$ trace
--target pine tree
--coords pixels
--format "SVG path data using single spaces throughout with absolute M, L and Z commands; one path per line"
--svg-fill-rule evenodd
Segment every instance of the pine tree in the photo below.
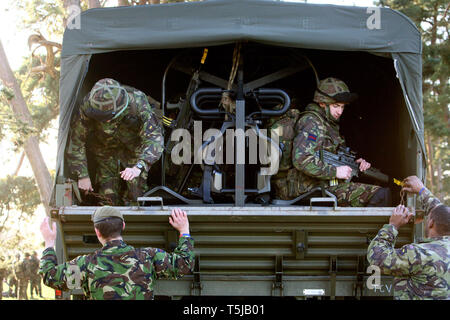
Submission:
M 450 3 L 446 0 L 380 0 L 379 5 L 386 6 L 399 11 L 407 15 L 421 32 L 423 46 L 423 98 L 425 129 L 425 142 L 428 155 L 427 172 L 427 185 L 435 195 L 444 200 L 450 200 L 450 150 L 449 146 L 450 126 L 450 91 L 449 87 L 450 71 L 450 48 L 448 27 L 450 23 Z

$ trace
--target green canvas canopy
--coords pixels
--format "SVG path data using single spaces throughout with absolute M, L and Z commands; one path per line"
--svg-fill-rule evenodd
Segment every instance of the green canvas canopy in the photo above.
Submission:
M 74 19 L 64 34 L 61 62 L 60 95 L 60 124 L 59 128 L 56 175 L 64 176 L 64 153 L 68 137 L 71 116 L 81 89 L 83 78 L 87 71 L 92 55 L 119 51 L 187 48 L 224 45 L 239 41 L 247 41 L 273 46 L 308 49 L 340 51 L 363 52 L 391 57 L 403 95 L 404 100 L 419 147 L 425 158 L 422 97 L 422 87 L 421 40 L 419 32 L 411 20 L 399 12 L 386 8 L 374 8 L 253 0 L 219 0 L 196 2 L 94 9 L 83 12 Z M 421 161 L 422 168 L 426 161 Z

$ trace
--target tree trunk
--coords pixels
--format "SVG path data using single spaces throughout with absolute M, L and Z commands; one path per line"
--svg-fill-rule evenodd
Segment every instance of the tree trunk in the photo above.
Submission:
M 434 183 L 433 179 L 434 175 L 434 169 L 433 162 L 434 158 L 433 147 L 430 136 L 429 132 L 426 136 L 425 142 L 428 155 L 428 162 L 427 166 L 428 170 L 428 174 L 429 182 L 428 187 L 433 193 L 434 187 Z
M 25 153 L 31 165 L 35 179 L 37 183 L 41 200 L 45 207 L 48 214 L 49 212 L 49 204 L 52 188 L 52 183 L 49 171 L 45 163 L 39 147 L 39 142 L 37 136 L 30 136 L 25 143 Z M 0 78 L 3 82 L 4 86 L 10 89 L 14 93 L 14 97 L 9 102 L 13 112 L 18 119 L 33 128 L 33 124 L 31 116 L 17 81 L 11 69 L 2 44 L 0 39 Z
M 118 2 L 118 6 L 128 6 L 131 4 L 129 4 L 128 0 L 119 0 Z
M 101 6 L 100 2 L 98 1 L 100 0 L 89 0 L 88 3 L 88 7 L 89 9 L 96 8 L 100 8 Z
M 436 154 L 436 159 L 437 165 L 436 163 L 437 171 L 437 175 L 436 186 L 437 196 L 439 199 L 443 199 L 443 178 L 442 161 L 442 156 L 440 147 L 441 143 L 441 139 L 437 137 L 437 141 L 438 151 Z

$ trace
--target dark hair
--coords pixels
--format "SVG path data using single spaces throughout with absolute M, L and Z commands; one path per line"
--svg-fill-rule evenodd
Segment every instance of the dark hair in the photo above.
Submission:
M 122 235 L 123 225 L 123 220 L 117 217 L 111 217 L 94 224 L 94 226 L 100 233 L 103 238 L 106 239 L 114 238 Z
M 439 205 L 432 210 L 429 217 L 430 218 L 434 221 L 436 227 L 436 231 L 441 235 L 443 236 L 448 235 L 450 234 L 450 207 L 445 205 Z

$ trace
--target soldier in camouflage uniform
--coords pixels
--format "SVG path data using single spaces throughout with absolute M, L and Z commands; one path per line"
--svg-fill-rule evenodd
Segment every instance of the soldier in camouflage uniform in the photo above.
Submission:
M 27 291 L 28 284 L 30 280 L 29 275 L 29 257 L 30 257 L 29 253 L 25 253 L 25 257 L 22 261 L 18 260 L 16 265 L 15 268 L 15 274 L 18 281 L 19 292 L 18 299 L 21 300 L 28 300 Z M 18 258 L 20 258 L 20 255 L 18 255 Z
M 14 258 L 10 258 L 9 261 L 10 261 L 9 266 L 9 283 L 8 281 L 9 289 L 9 296 L 17 298 L 18 294 L 18 281 L 15 274 L 15 268 L 16 262 L 12 259 Z M 20 254 L 19 257 L 20 259 Z M 13 289 L 14 286 L 14 291 Z
M 42 297 L 41 284 L 41 277 L 38 272 L 39 272 L 39 260 L 37 257 L 37 252 L 34 251 L 32 256 L 30 260 L 30 297 L 33 298 L 33 292 L 34 290 L 37 296 L 38 294 L 41 298 Z
M 398 206 L 394 211 L 388 224 L 384 225 L 369 245 L 367 257 L 370 264 L 380 267 L 382 273 L 394 276 L 394 299 L 431 300 L 450 300 L 450 208 L 444 205 L 426 189 L 417 177 L 412 176 L 405 179 L 403 190 L 409 192 L 416 193 L 428 217 L 425 230 L 427 238 L 421 243 L 414 243 L 406 245 L 399 249 L 394 248 L 398 233 L 398 229 L 413 217 L 404 206 Z
M 147 189 L 147 176 L 151 165 L 160 159 L 163 148 L 163 140 L 161 126 L 159 121 L 145 94 L 137 89 L 123 85 L 112 79 L 106 78 L 98 81 L 83 101 L 78 111 L 74 116 L 72 120 L 70 140 L 67 152 L 67 157 L 71 173 L 78 177 L 78 187 L 86 192 L 93 191 L 93 187 L 89 176 L 86 152 L 86 144 L 89 139 L 89 149 L 95 158 L 96 174 L 96 185 L 101 198 L 105 199 L 99 204 L 120 205 L 134 203 Z M 127 189 L 124 193 L 121 189 L 122 179 L 126 182 Z
M 136 300 L 153 299 L 153 288 L 155 280 L 163 278 L 177 279 L 192 272 L 195 263 L 193 250 L 194 242 L 189 233 L 189 224 L 186 213 L 178 209 L 173 210 L 168 222 L 180 233 L 179 242 L 173 253 L 168 253 L 163 250 L 155 248 L 148 248 L 136 249 L 124 242 L 120 233 L 126 227 L 121 212 L 113 207 L 106 206 L 97 209 L 93 215 L 94 229 L 100 242 L 104 246 L 92 254 L 80 256 L 68 262 L 57 265 L 56 253 L 53 248 L 56 237 L 56 223 L 50 230 L 48 216 L 41 225 L 41 230 L 47 248 L 43 252 L 40 264 L 40 272 L 43 276 L 44 284 L 56 289 L 63 290 L 82 288 L 88 298 L 98 300 Z
M 335 154 L 339 146 L 345 146 L 345 140 L 339 135 L 339 119 L 343 112 L 345 105 L 355 100 L 357 95 L 350 92 L 346 84 L 341 80 L 334 78 L 326 78 L 320 82 L 314 96 L 314 102 L 307 106 L 305 112 L 293 114 L 288 120 L 295 121 L 295 137 L 292 147 L 292 163 L 294 167 L 285 172 L 285 178 L 274 182 L 274 186 L 278 197 L 282 199 L 292 199 L 320 185 L 337 196 L 338 205 L 359 207 L 364 206 L 385 206 L 390 205 L 390 194 L 389 189 L 373 185 L 342 181 L 350 178 L 352 169 L 347 166 L 336 167 L 325 163 L 316 155 L 316 151 L 325 150 Z M 361 171 L 369 169 L 371 164 L 360 158 L 357 162 Z M 280 141 L 283 142 L 283 136 Z M 283 164 L 283 158 L 280 163 Z
M 7 274 L 7 268 L 8 270 L 7 262 L 4 256 L 2 255 L 0 255 L 0 300 L 2 299 L 3 295 L 3 282 L 5 278 L 6 280 Z

